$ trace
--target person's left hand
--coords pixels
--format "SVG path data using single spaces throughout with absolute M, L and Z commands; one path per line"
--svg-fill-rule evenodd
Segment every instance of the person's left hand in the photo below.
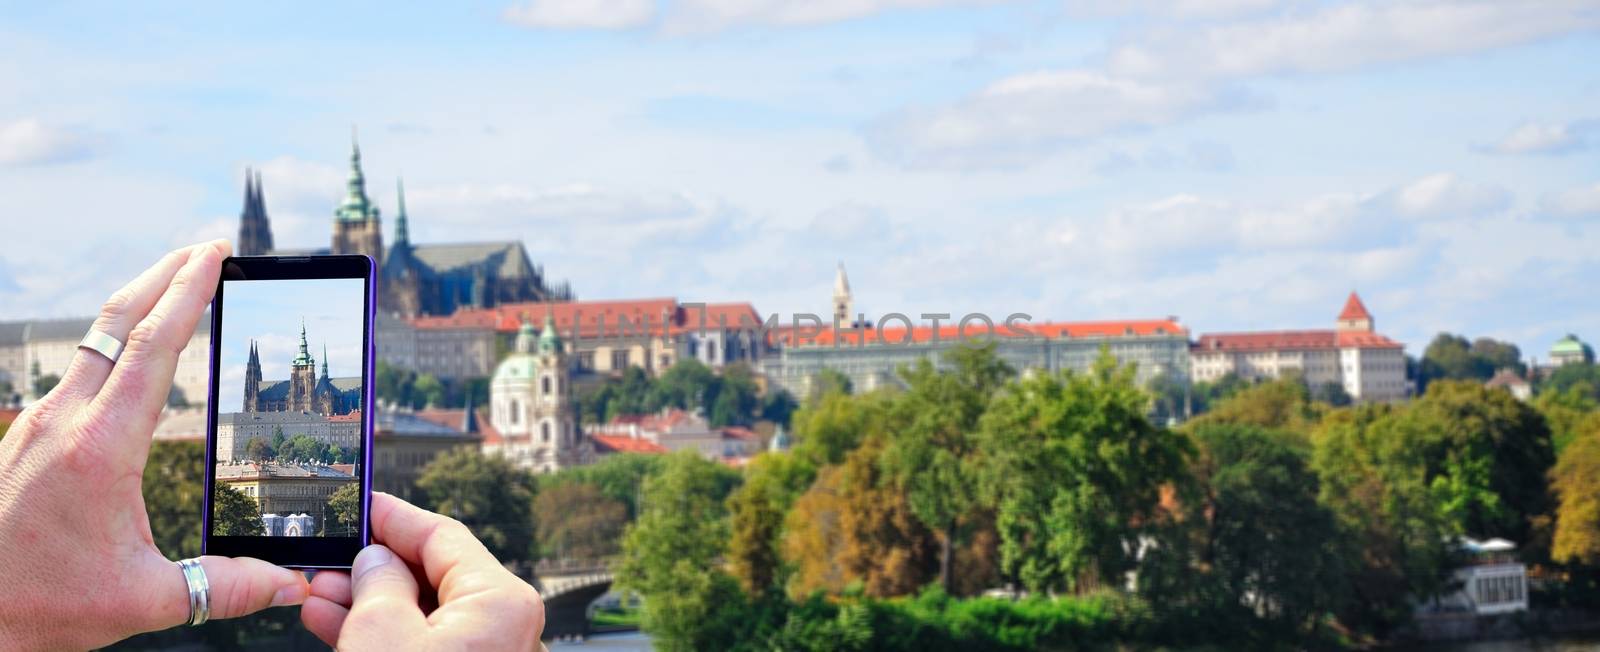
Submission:
M 217 241 L 174 251 L 110 298 L 93 327 L 127 343 L 116 365 L 97 353 L 79 349 L 57 388 L 22 412 L 0 443 L 0 604 L 0 649 L 82 649 L 103 646 L 131 635 L 185 624 L 189 616 L 188 590 L 182 571 L 156 548 L 140 488 L 155 425 L 168 396 L 180 351 L 185 347 L 214 292 L 229 243 Z M 200 558 L 210 584 L 211 618 L 238 617 L 272 606 L 301 604 L 309 590 L 302 574 L 253 559 L 208 556 Z

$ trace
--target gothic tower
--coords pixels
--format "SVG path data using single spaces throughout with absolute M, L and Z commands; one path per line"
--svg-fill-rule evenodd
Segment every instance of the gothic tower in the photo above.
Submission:
M 255 342 L 251 341 L 244 381 L 243 412 L 251 413 L 260 411 L 259 399 L 262 376 L 258 351 Z
M 313 411 L 318 414 L 327 415 L 338 414 L 336 397 L 337 392 L 332 384 L 329 372 L 328 358 L 326 346 L 324 343 L 324 353 L 321 365 L 321 373 L 314 390 Z
M 309 353 L 305 327 L 303 322 L 298 353 L 291 363 L 289 396 L 287 410 L 291 412 L 315 412 L 314 393 L 316 383 L 315 360 Z
M 854 323 L 855 319 L 853 315 L 853 299 L 842 261 L 838 264 L 833 293 L 833 306 L 834 324 L 838 327 L 849 327 Z
M 352 134 L 351 170 L 347 186 L 347 195 L 335 212 L 331 252 L 335 254 L 365 254 L 372 258 L 378 267 L 382 267 L 384 255 L 379 210 L 366 194 L 359 147 Z
M 409 239 L 408 218 L 405 205 L 403 180 L 397 180 L 397 204 L 395 240 L 386 255 L 381 276 L 381 288 L 384 293 L 382 304 L 385 310 L 409 317 L 421 314 L 422 283 Z
M 245 194 L 241 217 L 237 250 L 237 255 L 244 256 L 264 255 L 270 252 L 274 247 L 270 223 L 265 207 L 260 172 L 247 169 Z

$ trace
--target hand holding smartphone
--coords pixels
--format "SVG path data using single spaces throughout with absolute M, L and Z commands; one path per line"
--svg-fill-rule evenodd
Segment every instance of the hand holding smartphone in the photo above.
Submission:
M 204 554 L 253 557 L 286 567 L 306 569 L 348 569 L 357 553 L 370 542 L 373 344 L 374 264 L 366 255 L 301 257 L 234 257 L 225 259 L 212 307 L 211 378 L 208 408 L 207 467 L 203 548 Z

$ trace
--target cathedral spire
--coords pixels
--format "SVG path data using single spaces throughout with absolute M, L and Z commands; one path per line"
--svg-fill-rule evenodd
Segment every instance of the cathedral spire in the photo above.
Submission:
M 361 163 L 361 155 L 354 126 L 352 126 L 352 150 L 350 160 L 350 171 L 347 183 L 347 194 L 335 213 L 336 219 L 344 221 L 358 221 L 377 220 L 378 212 L 365 192 L 365 181 Z
M 396 227 L 396 240 L 394 246 L 399 247 L 407 246 L 409 243 L 408 224 L 408 217 L 406 212 L 403 182 L 403 178 L 397 178 L 397 204 Z
M 324 379 L 329 378 L 329 370 L 326 344 L 324 341 L 321 374 Z
M 297 356 L 293 359 L 292 364 L 295 366 L 310 366 L 314 365 L 314 359 L 310 356 L 308 348 L 307 333 L 305 325 L 304 318 L 302 318 L 302 328 Z
M 259 171 L 247 168 L 244 198 L 240 216 L 239 235 L 236 248 L 239 255 L 246 256 L 267 254 L 273 249 L 273 244 L 270 223 L 263 200 L 263 188 Z

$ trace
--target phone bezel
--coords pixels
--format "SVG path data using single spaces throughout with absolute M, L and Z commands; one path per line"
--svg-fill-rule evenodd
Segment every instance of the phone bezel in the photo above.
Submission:
M 375 263 L 370 257 L 363 255 L 328 255 L 324 256 L 266 256 L 232 257 L 225 259 L 211 308 L 210 376 L 207 412 L 203 513 L 202 554 L 253 557 L 284 567 L 302 569 L 349 569 L 357 553 L 370 542 L 370 518 L 374 432 L 374 373 Z M 224 308 L 224 282 L 229 281 L 267 280 L 333 279 L 360 278 L 364 281 L 363 332 L 363 372 L 361 434 L 363 462 L 359 480 L 361 488 L 361 523 L 359 537 L 336 537 L 212 536 L 211 529 L 217 436 L 217 410 L 219 390 L 222 315 Z

